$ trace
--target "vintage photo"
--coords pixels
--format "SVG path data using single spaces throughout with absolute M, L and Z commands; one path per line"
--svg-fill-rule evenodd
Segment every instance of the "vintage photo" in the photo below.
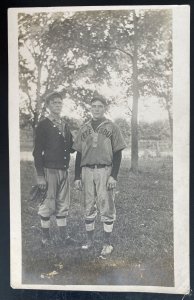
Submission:
M 134 291 L 189 294 L 189 16 L 189 6 L 107 6 L 100 7 L 10 8 L 8 13 L 9 35 L 9 130 L 10 152 L 11 287 L 18 288 L 65 290 Z

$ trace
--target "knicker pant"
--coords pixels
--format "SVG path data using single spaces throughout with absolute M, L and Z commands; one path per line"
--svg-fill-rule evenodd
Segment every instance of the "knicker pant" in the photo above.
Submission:
M 82 167 L 82 171 L 83 193 L 85 209 L 85 220 L 89 221 L 93 221 L 97 214 L 97 209 L 99 210 L 102 222 L 113 222 L 116 218 L 116 212 L 114 200 L 114 190 L 107 191 L 107 181 L 111 173 L 111 166 L 106 166 L 108 167 L 96 169 L 98 168 L 93 169 L 86 167 Z
M 70 190 L 69 185 L 68 172 L 64 170 L 51 169 L 45 168 L 45 178 L 48 184 L 47 196 L 43 203 L 40 205 L 38 213 L 41 216 L 45 218 L 49 218 L 52 214 L 59 218 L 57 223 L 64 222 L 63 220 L 68 214 L 68 212 L 70 204 Z M 64 224 L 57 224 L 60 226 L 66 225 Z

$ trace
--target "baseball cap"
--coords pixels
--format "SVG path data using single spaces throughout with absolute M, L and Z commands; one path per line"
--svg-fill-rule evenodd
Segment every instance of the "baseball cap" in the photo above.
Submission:
M 50 93 L 46 96 L 45 100 L 46 104 L 50 104 L 48 103 L 54 99 L 54 98 L 58 98 L 62 99 L 62 95 L 58 92 L 55 91 Z
M 94 95 L 92 99 L 91 98 L 91 103 L 96 102 L 94 101 L 99 101 L 105 105 L 107 104 L 106 100 L 103 96 L 99 95 Z

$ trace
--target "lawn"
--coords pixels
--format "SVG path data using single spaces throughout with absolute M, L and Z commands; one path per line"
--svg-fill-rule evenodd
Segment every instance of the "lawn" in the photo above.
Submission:
M 58 240 L 58 233 L 54 217 L 52 221 L 51 234 L 55 244 L 48 249 L 41 248 L 41 238 L 40 221 L 37 214 L 38 204 L 33 202 L 29 202 L 28 197 L 31 186 L 35 181 L 35 173 L 32 161 L 21 161 L 21 183 L 22 233 L 22 255 L 23 273 L 22 280 L 24 284 L 46 284 L 65 285 L 69 284 L 78 285 L 135 285 L 174 286 L 173 249 L 173 201 L 172 158 L 155 158 L 146 160 L 141 159 L 139 163 L 140 172 L 136 176 L 129 172 L 130 160 L 123 159 L 119 175 L 116 197 L 117 219 L 115 223 L 112 238 L 114 250 L 110 258 L 104 261 L 98 259 L 101 248 L 102 225 L 98 218 L 96 223 L 95 246 L 92 250 L 86 253 L 78 247 L 76 248 L 61 246 Z M 83 201 L 79 192 L 73 188 L 73 160 L 70 167 L 70 178 L 72 187 L 71 198 L 71 206 L 68 221 L 69 234 L 80 241 L 85 241 L 85 229 L 83 217 Z

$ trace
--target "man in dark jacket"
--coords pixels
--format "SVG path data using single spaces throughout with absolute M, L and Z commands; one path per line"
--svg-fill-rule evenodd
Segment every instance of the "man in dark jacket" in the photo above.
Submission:
M 70 204 L 70 193 L 68 175 L 68 170 L 70 158 L 70 153 L 73 153 L 72 147 L 73 141 L 71 133 L 68 126 L 60 116 L 62 108 L 63 102 L 62 96 L 57 92 L 53 92 L 46 97 L 46 105 L 50 112 L 49 116 L 43 120 L 39 122 L 36 130 L 35 145 L 33 153 L 35 166 L 37 174 L 37 182 L 39 187 L 43 190 L 47 189 L 47 193 L 46 198 L 40 206 L 38 213 L 41 219 L 42 235 L 42 244 L 45 245 L 49 244 L 50 238 L 50 234 L 49 230 L 50 226 L 50 217 L 55 214 L 56 220 L 59 229 L 61 240 L 65 242 L 65 244 L 70 244 L 75 241 L 68 235 L 66 227 L 67 223 L 66 218 L 67 217 Z

